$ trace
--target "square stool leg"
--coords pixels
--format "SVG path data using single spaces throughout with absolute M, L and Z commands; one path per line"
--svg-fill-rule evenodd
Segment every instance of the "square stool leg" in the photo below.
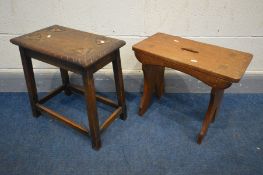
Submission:
M 122 114 L 120 116 L 121 119 L 124 120 L 127 118 L 127 112 L 125 100 L 125 96 L 124 87 L 122 71 L 121 64 L 120 55 L 119 51 L 120 50 L 116 51 L 116 55 L 112 63 L 113 67 L 114 76 L 115 82 L 116 91 L 118 100 L 118 105 L 122 107 Z
M 69 96 L 70 95 L 72 94 L 71 90 L 69 88 L 69 84 L 70 84 L 69 80 L 69 76 L 68 71 L 62 68 L 60 68 L 61 77 L 62 79 L 62 83 L 65 88 L 64 93 Z
M 99 123 L 97 112 L 96 99 L 96 94 L 94 84 L 93 73 L 89 72 L 86 72 L 82 74 L 83 79 L 84 91 L 86 104 L 87 104 L 88 117 L 90 133 L 91 136 L 92 146 L 94 149 L 98 150 L 101 146 L 100 132 Z
M 41 114 L 37 109 L 36 104 L 38 101 L 37 89 L 36 86 L 34 74 L 32 63 L 32 59 L 26 55 L 26 54 L 24 49 L 20 47 L 19 49 L 20 51 L 21 58 L 24 74 L 26 82 L 28 93 L 29 98 L 31 106 L 33 116 L 36 117 L 37 117 Z

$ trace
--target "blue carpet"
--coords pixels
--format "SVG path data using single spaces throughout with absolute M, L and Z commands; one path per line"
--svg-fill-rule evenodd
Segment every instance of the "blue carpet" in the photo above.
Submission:
M 207 108 L 209 98 L 209 94 L 165 94 L 159 102 L 156 98 L 149 109 L 142 118 L 137 115 L 140 93 L 127 93 L 128 117 L 127 121 L 117 120 L 102 134 L 102 147 L 99 151 L 95 151 L 91 148 L 89 138 L 45 115 L 38 118 L 32 118 L 27 93 L 0 93 L 0 175 L 25 174 L 34 174 L 38 175 L 55 174 L 81 175 L 86 174 L 143 174 L 147 175 L 164 174 L 170 175 L 175 174 L 225 174 L 252 175 L 263 174 L 263 94 L 226 94 L 218 116 L 215 123 L 211 124 L 207 135 L 201 145 L 196 144 L 196 136 L 200 129 L 203 117 Z M 69 97 L 60 94 L 48 103 L 47 105 L 80 123 L 87 126 L 86 110 L 83 97 L 75 94 Z M 113 110 L 98 103 L 100 120 L 103 120 Z M 111 98 L 115 98 L 114 93 L 104 93 Z

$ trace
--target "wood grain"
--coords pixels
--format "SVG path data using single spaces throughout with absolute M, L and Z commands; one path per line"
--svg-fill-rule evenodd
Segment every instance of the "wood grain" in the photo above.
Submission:
M 138 43 L 133 46 L 133 50 L 138 53 L 142 52 L 146 55 L 150 55 L 154 59 L 158 58 L 159 64 L 165 64 L 165 67 L 169 67 L 174 68 L 175 66 L 168 64 L 171 62 L 179 66 L 192 69 L 200 72 L 209 74 L 227 81 L 236 82 L 240 80 L 248 66 L 252 58 L 252 54 L 208 44 L 203 43 L 183 38 L 162 33 L 158 33 Z M 139 60 L 142 62 L 144 60 Z

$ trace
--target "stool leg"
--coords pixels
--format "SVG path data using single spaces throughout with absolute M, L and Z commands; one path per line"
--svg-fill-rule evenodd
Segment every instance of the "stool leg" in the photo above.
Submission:
M 38 101 L 38 96 L 37 91 L 34 74 L 32 63 L 32 62 L 31 58 L 27 56 L 24 49 L 20 47 L 19 47 L 21 58 L 24 74 L 28 91 L 29 98 L 31 106 L 33 116 L 38 118 L 41 113 L 37 110 L 36 104 Z
M 88 116 L 90 133 L 92 142 L 92 145 L 93 149 L 99 150 L 99 149 L 101 146 L 100 133 L 98 117 L 97 113 L 96 98 L 96 94 L 94 85 L 93 74 L 89 72 L 83 74 L 83 81 L 86 104 L 87 104 Z
M 207 112 L 206 113 L 202 126 L 201 130 L 198 136 L 197 142 L 199 143 L 197 144 L 201 144 L 202 141 L 207 132 L 210 123 L 211 123 L 219 109 L 220 104 L 224 93 L 224 90 L 222 89 L 218 89 L 212 88 L 210 96 L 210 100 Z
M 155 89 L 156 94 L 159 98 L 163 95 L 164 91 L 164 67 L 152 65 L 146 65 L 144 64 L 143 63 L 142 68 L 144 75 L 144 86 L 143 95 L 140 104 L 139 111 L 139 115 L 142 116 L 147 110 L 151 101 L 152 94 L 154 91 Z
M 155 90 L 156 96 L 160 99 L 161 97 L 164 93 L 164 72 L 165 68 L 160 66 L 155 66 L 155 74 L 154 76 L 156 77 L 155 82 Z
M 122 107 L 122 112 L 120 116 L 120 117 L 122 120 L 126 120 L 127 116 L 127 112 L 125 100 L 125 96 L 124 87 L 122 71 L 121 64 L 119 49 L 116 53 L 116 56 L 112 63 L 113 67 L 114 76 L 115 82 L 116 91 L 118 100 L 118 105 Z
M 67 70 L 60 68 L 61 77 L 62 79 L 62 83 L 65 88 L 64 93 L 69 96 L 70 95 L 72 94 L 71 90 L 68 88 L 70 87 L 68 87 L 70 82 L 69 81 L 69 75 Z
M 221 104 L 221 102 L 223 98 L 224 94 L 224 90 L 220 90 L 222 91 L 218 92 L 218 100 L 216 108 L 213 116 L 211 122 L 212 124 L 214 122 L 218 112 L 219 112 Z

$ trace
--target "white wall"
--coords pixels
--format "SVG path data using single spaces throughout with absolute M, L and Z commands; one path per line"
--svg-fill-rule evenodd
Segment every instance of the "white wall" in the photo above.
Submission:
M 82 30 L 118 38 L 126 41 L 127 45 L 121 49 L 122 63 L 124 73 L 135 73 L 142 68 L 136 59 L 131 48 L 133 44 L 157 32 L 164 32 L 206 42 L 244 51 L 254 54 L 254 58 L 248 69 L 248 73 L 254 73 L 263 74 L 263 0 L 157 0 L 74 0 L 76 1 L 68 0 L 0 0 L 0 72 L 17 71 L 21 71 L 21 64 L 17 47 L 9 43 L 9 39 L 22 34 L 55 24 L 63 25 Z M 40 62 L 34 62 L 35 69 L 47 69 L 48 72 L 52 67 Z M 111 68 L 110 65 L 105 68 Z

